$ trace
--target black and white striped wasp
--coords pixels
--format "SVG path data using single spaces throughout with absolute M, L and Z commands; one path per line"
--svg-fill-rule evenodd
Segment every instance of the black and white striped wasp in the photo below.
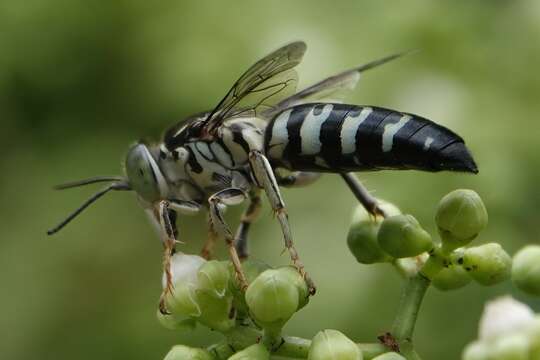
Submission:
M 296 93 L 297 75 L 294 69 L 300 62 L 306 49 L 305 42 L 293 42 L 273 52 L 257 62 L 243 74 L 213 110 L 192 116 L 167 130 L 161 142 L 156 144 L 138 143 L 130 148 L 125 161 L 125 177 L 97 177 L 58 186 L 63 189 L 104 181 L 111 183 L 92 197 L 66 219 L 47 233 L 52 234 L 57 232 L 88 206 L 110 190 L 134 190 L 141 204 L 161 231 L 164 248 L 164 271 L 167 281 L 160 302 L 160 310 L 165 313 L 164 296 L 172 290 L 170 260 L 174 253 L 178 234 L 175 223 L 177 214 L 193 214 L 204 208 L 209 210 L 209 238 L 203 249 L 203 256 L 209 257 L 217 235 L 224 238 L 240 284 L 246 286 L 240 260 L 247 257 L 247 232 L 260 207 L 260 191 L 265 193 L 281 227 L 285 245 L 293 264 L 304 277 L 312 294 L 315 288 L 295 250 L 284 202 L 280 193 L 280 186 L 290 187 L 308 185 L 325 172 L 340 174 L 355 195 L 372 215 L 383 215 L 376 202 L 351 172 L 387 169 L 414 169 L 428 171 L 459 171 L 477 173 L 477 167 L 462 138 L 446 128 L 419 116 L 373 106 L 362 106 L 341 104 L 342 95 L 354 88 L 363 72 L 401 56 L 397 54 L 371 62 L 328 78 Z M 225 207 L 239 204 L 249 200 L 235 235 L 224 220 L 223 213 Z M 289 170 L 287 175 L 280 175 L 278 168 Z

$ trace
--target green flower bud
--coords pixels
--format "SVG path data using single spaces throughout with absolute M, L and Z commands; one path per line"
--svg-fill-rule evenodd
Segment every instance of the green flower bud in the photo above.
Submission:
M 196 292 L 197 301 L 201 309 L 201 314 L 197 320 L 210 328 L 223 332 L 230 330 L 235 326 L 235 312 L 233 306 L 233 300 L 232 295 L 228 294 L 222 297 L 216 297 L 213 293 L 203 290 L 198 289 Z
M 260 344 L 254 344 L 239 352 L 228 358 L 228 360 L 270 360 L 270 355 L 268 351 L 264 345 Z
M 471 190 L 460 189 L 451 192 L 442 198 L 439 204 L 435 218 L 443 243 L 443 247 L 449 251 L 465 245 L 469 243 L 487 226 L 488 220 L 488 216 L 487 211 L 481 199 L 477 193 Z
M 172 282 L 173 284 L 185 282 L 195 282 L 197 277 L 197 273 L 199 269 L 206 261 L 206 260 L 199 256 L 195 255 L 190 255 L 179 252 L 176 252 L 171 259 L 171 264 Z M 162 286 L 165 287 L 166 285 L 166 277 L 163 273 Z
M 366 264 L 380 263 L 390 261 L 392 258 L 381 249 L 377 241 L 377 233 L 383 218 L 378 217 L 375 219 L 368 213 L 362 205 L 358 205 L 353 214 L 352 220 L 347 237 L 347 243 L 350 250 L 359 263 Z M 400 214 L 399 209 L 392 204 L 385 202 L 381 202 L 380 206 L 387 215 L 391 216 Z
M 168 294 L 165 300 L 167 308 L 170 311 L 177 317 L 196 316 L 200 316 L 200 309 L 195 299 L 194 291 L 198 285 L 197 276 L 198 269 L 207 261 L 200 257 L 195 255 L 187 255 L 177 251 L 171 259 L 171 267 L 172 281 L 174 288 L 173 294 Z M 166 285 L 166 278 L 164 273 L 162 282 L 164 288 Z
M 384 219 L 378 233 L 378 242 L 381 248 L 387 253 L 396 258 L 413 257 L 432 249 L 433 245 L 431 237 L 420 225 L 416 219 L 411 215 L 397 215 Z
M 491 351 L 491 355 L 490 360 L 529 360 L 529 352 L 530 348 L 529 341 L 526 335 L 518 333 L 506 336 L 500 338 L 495 342 Z
M 308 355 L 308 360 L 332 360 L 336 359 L 343 360 L 362 360 L 363 358 L 362 354 L 356 344 L 339 331 L 333 330 L 324 330 L 316 334 L 312 341 Z
M 290 282 L 295 285 L 298 290 L 299 296 L 299 303 L 298 310 L 304 307 L 309 301 L 310 296 L 308 287 L 304 279 L 297 269 L 292 266 L 287 266 L 276 269 L 283 275 L 287 276 Z
M 237 311 L 239 317 L 243 318 L 248 316 L 249 310 L 245 300 L 245 293 L 241 290 L 237 281 L 229 281 L 229 289 L 234 298 L 233 305 Z M 248 283 L 252 283 L 260 274 L 266 270 L 270 269 L 270 265 L 258 260 L 246 260 L 241 264 Z M 235 279 L 236 274 L 233 266 L 231 262 L 227 262 L 228 264 L 230 279 Z
M 443 269 L 436 275 L 432 281 L 432 284 L 438 289 L 442 291 L 454 290 L 466 286 L 472 280 L 467 271 L 460 266 L 455 265 L 451 265 L 448 267 Z
M 235 314 L 233 306 L 233 296 L 229 290 L 229 282 L 230 276 L 226 262 L 221 262 L 213 260 L 206 263 L 200 268 L 197 274 L 198 285 L 195 291 L 197 301 L 202 311 L 198 320 L 203 324 L 213 329 L 220 331 L 226 331 L 235 326 Z
M 481 342 L 473 342 L 466 347 L 464 351 L 462 359 L 465 360 L 490 360 L 490 346 L 487 345 Z
M 206 262 L 203 266 L 201 266 L 197 274 L 197 277 L 199 285 L 198 289 L 207 291 L 212 294 L 218 297 L 224 297 L 227 289 L 228 289 L 229 278 L 230 278 L 227 264 L 223 262 L 214 260 Z
M 372 359 L 375 360 L 406 360 L 406 358 L 399 354 L 395 352 L 387 352 Z
M 177 345 L 173 347 L 165 357 L 164 360 L 214 360 L 214 357 L 207 351 L 203 349 L 196 348 L 192 348 L 182 345 Z
M 510 257 L 498 243 L 489 243 L 480 246 L 468 248 L 465 250 L 463 258 L 463 268 L 468 271 L 471 277 L 479 283 L 487 286 L 496 284 L 505 280 L 510 277 L 512 262 Z
M 380 225 L 380 221 L 365 221 L 352 224 L 349 230 L 347 238 L 347 244 L 351 252 L 358 262 L 362 264 L 369 264 L 387 262 L 392 258 L 381 249 L 377 241 L 377 235 Z
M 171 294 L 166 297 L 166 305 L 171 314 L 165 316 L 163 320 L 168 325 L 173 326 L 183 318 L 192 318 L 209 327 L 221 331 L 226 331 L 235 326 L 235 319 L 232 302 L 232 295 L 228 291 L 228 282 L 229 276 L 226 266 L 216 261 L 207 262 L 199 257 L 178 253 L 173 256 L 171 266 L 174 287 Z
M 514 255 L 512 267 L 512 279 L 516 286 L 523 291 L 531 295 L 540 296 L 540 245 L 528 245 L 523 248 Z
M 170 330 L 191 331 L 195 329 L 196 325 L 196 321 L 192 318 L 170 314 L 162 314 L 158 308 L 157 312 L 157 316 L 158 320 L 161 324 L 161 325 Z
M 253 317 L 264 327 L 271 326 L 275 326 L 279 327 L 285 324 L 289 319 L 298 309 L 300 295 L 297 286 L 291 281 L 289 276 L 278 270 L 269 269 L 265 271 L 256 278 L 249 286 L 245 295 L 246 302 Z

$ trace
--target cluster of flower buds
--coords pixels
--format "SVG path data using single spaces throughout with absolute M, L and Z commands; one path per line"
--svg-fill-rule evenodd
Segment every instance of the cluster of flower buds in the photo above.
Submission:
M 400 210 L 392 204 L 385 202 L 381 202 L 380 206 L 387 216 L 386 218 L 372 217 L 362 206 L 358 206 L 353 215 L 347 239 L 347 243 L 351 252 L 359 263 L 366 264 L 393 262 L 399 259 L 407 259 L 416 257 L 432 249 L 433 243 L 430 235 L 424 230 L 413 216 L 401 214 Z M 407 262 L 402 262 L 405 267 Z
M 233 305 L 233 296 L 229 288 L 229 284 L 231 276 L 226 262 L 212 261 L 207 261 L 197 255 L 188 255 L 181 253 L 177 253 L 172 257 L 171 268 L 173 279 L 173 287 L 172 292 L 167 294 L 165 301 L 169 314 L 158 313 L 158 318 L 167 328 L 180 329 L 188 326 L 193 328 L 197 322 L 220 331 L 226 331 L 235 326 L 235 313 Z
M 479 329 L 479 338 L 465 348 L 463 355 L 463 360 L 533 360 L 540 359 L 540 316 L 534 314 L 532 310 L 527 306 L 507 296 L 495 300 L 487 304 L 481 319 Z
M 383 209 L 388 217 L 373 219 L 360 207 L 355 211 L 347 240 L 350 250 L 359 262 L 365 264 L 391 262 L 405 275 L 415 275 L 419 269 L 425 277 L 430 279 L 435 287 L 441 290 L 451 290 L 461 288 L 474 280 L 478 283 L 487 286 L 496 284 L 511 277 L 512 259 L 499 244 L 490 243 L 474 247 L 467 247 L 487 225 L 488 219 L 486 208 L 477 193 L 471 190 L 456 190 L 443 197 L 438 205 L 435 220 L 441 240 L 440 243 L 434 242 L 429 234 L 424 230 L 413 216 L 401 214 L 395 206 L 382 202 Z M 540 265 L 534 274 L 515 268 L 515 272 L 521 274 L 522 279 L 526 277 L 538 279 L 540 275 Z M 536 250 L 539 255 L 523 256 L 523 263 L 533 263 L 529 258 L 539 259 L 540 250 Z M 540 285 L 536 290 L 540 292 Z M 521 279 L 521 283 L 527 282 Z
M 158 312 L 158 318 L 163 325 L 170 329 L 193 329 L 198 323 L 226 334 L 236 327 L 240 321 L 250 321 L 258 328 L 279 332 L 292 315 L 307 304 L 309 297 L 308 288 L 302 276 L 291 266 L 272 269 L 266 264 L 255 261 L 247 261 L 243 263 L 243 269 L 250 284 L 245 293 L 239 289 L 232 265 L 227 261 L 208 261 L 196 255 L 188 255 L 178 252 L 172 257 L 171 268 L 173 283 L 172 291 L 166 295 L 165 302 L 168 311 L 167 315 Z M 207 350 L 189 348 L 184 346 L 175 346 L 166 357 L 167 360 L 178 359 L 208 359 L 210 354 Z M 264 345 L 249 347 L 235 354 L 231 359 L 267 359 L 269 355 Z
M 384 202 L 380 205 L 387 217 L 371 217 L 361 205 L 355 211 L 347 240 L 348 246 L 358 262 L 364 264 L 391 263 L 405 276 L 421 280 L 427 287 L 430 283 L 440 290 L 458 289 L 473 281 L 486 286 L 494 285 L 511 277 L 518 288 L 530 294 L 540 296 L 540 245 L 526 246 L 512 259 L 498 243 L 491 243 L 475 246 L 469 245 L 487 225 L 488 215 L 484 205 L 478 194 L 470 190 L 456 190 L 443 197 L 438 206 L 435 219 L 441 241 L 434 241 L 413 216 L 401 213 L 396 206 Z M 224 346 L 217 344 L 205 349 L 191 348 L 179 345 L 172 348 L 164 360 L 206 360 L 215 359 L 248 360 L 270 360 L 270 354 L 278 351 L 284 340 L 280 331 L 293 315 L 307 304 L 309 299 L 308 286 L 296 269 L 290 266 L 273 268 L 261 262 L 250 260 L 241 264 L 249 286 L 244 292 L 240 287 L 232 264 L 228 261 L 208 261 L 198 256 L 176 253 L 172 258 L 171 269 L 173 287 L 164 300 L 169 314 L 158 313 L 158 319 L 169 329 L 193 329 L 198 323 L 225 334 Z M 481 325 L 479 340 L 467 347 L 464 360 L 523 360 L 540 359 L 540 320 L 525 306 L 509 299 L 488 306 Z M 376 356 L 363 354 L 366 350 L 335 329 L 318 332 L 311 342 L 305 340 L 301 356 L 310 360 L 362 360 L 367 357 L 377 360 L 404 360 L 403 354 L 388 352 Z
M 457 289 L 467 285 L 472 279 L 483 286 L 491 286 L 506 280 L 511 276 L 512 259 L 498 243 L 489 243 L 472 247 L 467 247 L 487 225 L 488 219 L 487 211 L 479 195 L 471 190 L 455 190 L 442 198 L 438 206 L 435 218 L 441 240 L 441 244 L 432 255 L 443 265 L 441 269 L 428 275 L 432 280 L 435 287 L 442 291 Z

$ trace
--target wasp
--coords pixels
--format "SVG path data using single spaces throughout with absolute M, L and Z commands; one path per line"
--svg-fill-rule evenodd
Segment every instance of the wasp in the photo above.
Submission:
M 125 175 L 118 177 L 96 177 L 61 185 L 56 188 L 65 189 L 101 182 L 108 182 L 107 186 L 89 199 L 57 226 L 49 230 L 47 234 L 55 234 L 92 203 L 110 191 L 134 191 L 143 208 L 160 231 L 164 251 L 163 264 L 166 283 L 160 299 L 160 310 L 165 313 L 164 298 L 173 289 L 170 260 L 179 241 L 176 220 L 178 215 L 194 214 L 204 209 L 208 211 L 209 234 L 201 255 L 210 259 L 216 238 L 224 238 L 239 283 L 244 290 L 247 283 L 240 261 L 248 256 L 248 231 L 261 206 L 261 193 L 265 194 L 280 225 L 285 247 L 294 266 L 305 279 L 312 295 L 316 288 L 305 270 L 294 245 L 285 204 L 279 188 L 310 185 L 324 173 L 338 173 L 362 205 L 374 216 L 384 215 L 376 200 L 355 177 L 354 172 L 390 169 L 412 169 L 435 172 L 444 170 L 477 173 L 477 167 L 462 138 L 450 130 L 420 116 L 379 107 L 343 104 L 343 97 L 356 86 L 363 72 L 400 57 L 405 53 L 391 55 L 340 73 L 296 93 L 298 77 L 294 68 L 300 63 L 306 50 L 306 43 L 299 41 L 281 47 L 252 65 L 234 84 L 214 109 L 188 117 L 168 129 L 159 143 L 138 142 L 130 148 L 125 159 Z M 234 235 L 223 215 L 226 207 L 240 204 L 249 201 Z

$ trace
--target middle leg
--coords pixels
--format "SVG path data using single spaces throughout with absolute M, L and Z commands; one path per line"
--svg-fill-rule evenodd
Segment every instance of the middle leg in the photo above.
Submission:
M 235 269 L 236 276 L 242 290 L 245 290 L 248 286 L 247 281 L 242 269 L 240 260 L 234 244 L 234 238 L 230 229 L 223 216 L 223 206 L 236 205 L 242 203 L 246 198 L 246 194 L 241 189 L 235 188 L 229 188 L 220 191 L 211 196 L 208 200 L 209 204 L 211 221 L 213 230 L 218 234 L 224 237 L 229 253 L 232 262 Z
M 261 206 L 260 190 L 256 188 L 251 190 L 249 194 L 250 203 L 242 215 L 240 224 L 238 227 L 235 237 L 235 246 L 238 253 L 240 259 L 243 260 L 247 259 L 249 255 L 248 248 L 248 240 L 247 236 L 251 225 L 258 217 L 260 212 Z

